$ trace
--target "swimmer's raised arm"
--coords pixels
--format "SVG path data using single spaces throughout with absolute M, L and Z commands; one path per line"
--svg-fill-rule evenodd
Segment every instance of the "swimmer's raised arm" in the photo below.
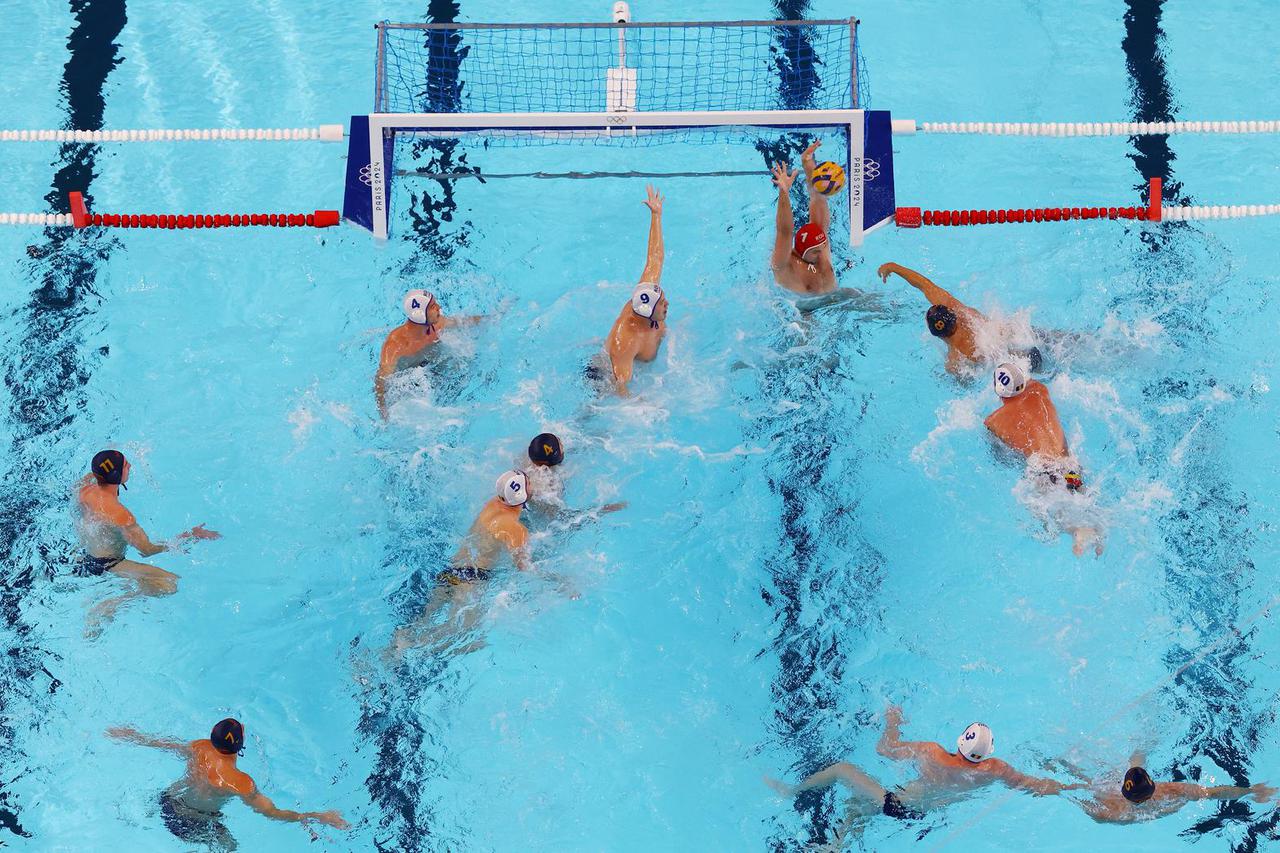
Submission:
M 107 736 L 120 740 L 152 748 L 160 749 L 172 752 L 184 758 L 190 755 L 191 747 L 189 743 L 170 739 L 151 737 L 129 726 L 117 726 L 106 729 Z
M 652 186 L 646 186 L 647 196 L 643 204 L 649 208 L 651 213 L 646 262 L 640 281 L 646 283 L 659 284 L 664 264 L 664 249 L 662 229 L 663 196 Z
M 829 231 L 831 217 L 827 197 L 813 189 L 813 174 L 817 164 L 814 153 L 821 144 L 821 140 L 815 140 L 804 151 L 801 158 L 802 166 L 805 172 L 809 195 L 810 222 L 819 226 L 825 232 Z
M 790 198 L 790 190 L 796 176 L 796 171 L 788 171 L 787 164 L 775 163 L 772 169 L 773 182 L 778 189 L 778 194 L 775 224 L 775 243 L 771 257 L 771 266 L 775 271 L 781 270 L 785 265 L 791 253 L 794 227 L 794 218 Z
M 886 711 L 886 727 L 877 744 L 877 752 L 883 756 L 899 759 L 913 758 L 932 745 L 926 742 L 903 741 L 900 734 L 900 730 L 903 719 L 901 707 L 891 704 Z
M 969 308 L 964 303 L 920 273 L 893 262 L 889 262 L 881 265 L 878 270 L 878 274 L 883 281 L 887 281 L 890 274 L 898 274 L 914 287 L 921 291 L 932 304 L 941 304 L 953 308 Z

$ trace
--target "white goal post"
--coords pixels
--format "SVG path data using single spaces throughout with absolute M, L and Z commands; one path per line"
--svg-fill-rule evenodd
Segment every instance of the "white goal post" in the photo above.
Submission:
M 365 140 L 355 141 L 361 129 L 353 122 L 349 175 L 358 174 L 361 185 L 355 187 L 348 181 L 349 200 L 347 218 L 365 225 L 365 209 L 352 213 L 351 195 L 352 188 L 358 194 L 368 193 L 367 225 L 377 240 L 385 239 L 389 232 L 391 142 L 397 132 L 424 134 L 458 132 L 508 131 L 527 132 L 570 131 L 625 135 L 629 132 L 726 127 L 759 127 L 792 130 L 838 126 L 846 130 L 848 171 L 845 197 L 848 205 L 851 245 L 860 245 L 865 234 L 891 221 L 894 213 L 891 137 L 892 125 L 887 111 L 839 110 L 777 110 L 729 111 L 465 113 L 375 113 L 367 116 L 367 165 L 361 163 Z

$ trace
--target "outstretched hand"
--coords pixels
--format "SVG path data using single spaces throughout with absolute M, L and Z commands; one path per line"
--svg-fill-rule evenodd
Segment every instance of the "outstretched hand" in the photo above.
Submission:
M 1257 783 L 1249 789 L 1258 803 L 1265 803 L 1274 797 L 1277 792 L 1277 788 L 1266 785 L 1262 783 Z
M 883 282 L 887 282 L 888 277 L 896 271 L 897 264 L 889 262 L 883 264 L 878 268 L 877 273 Z
M 774 779 L 766 776 L 763 780 L 765 784 L 781 796 L 786 797 L 794 797 L 796 792 L 792 786 L 779 780 Z
M 140 736 L 139 732 L 131 727 L 125 726 L 113 726 L 106 729 L 106 735 L 114 739 L 123 740 L 133 740 Z
M 221 534 L 215 531 L 207 529 L 203 523 L 194 527 L 189 531 L 181 535 L 184 537 L 194 539 L 209 540 L 213 540 L 221 538 Z
M 651 185 L 646 186 L 647 197 L 643 204 L 649 208 L 654 215 L 661 215 L 663 208 L 663 198 L 659 192 Z
M 806 148 L 802 154 L 802 162 L 811 161 L 815 159 L 814 154 L 821 144 L 821 140 L 815 140 Z
M 903 721 L 903 712 L 901 707 L 891 703 L 887 708 L 885 714 L 886 723 L 891 726 L 900 725 Z
M 773 183 L 783 192 L 789 191 L 797 174 L 795 170 L 788 171 L 788 165 L 780 162 L 773 165 L 772 169 Z
M 315 812 L 310 814 L 309 818 L 337 829 L 344 830 L 350 830 L 350 824 L 341 817 L 340 813 L 336 809 L 323 812 Z

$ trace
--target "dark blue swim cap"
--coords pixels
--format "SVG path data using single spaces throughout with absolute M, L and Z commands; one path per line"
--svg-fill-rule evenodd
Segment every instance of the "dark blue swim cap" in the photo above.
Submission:
M 542 433 L 535 437 L 529 445 L 528 453 L 530 460 L 536 463 L 551 466 L 559 465 L 563 460 L 563 451 L 561 443 L 557 436 L 551 433 Z
M 1145 769 L 1141 767 L 1133 767 L 1127 771 L 1122 784 L 1122 794 L 1129 801 L 1135 803 L 1142 803 L 1149 799 L 1155 792 L 1156 785 Z
M 116 450 L 104 450 L 94 455 L 91 464 L 91 470 L 100 483 L 111 485 L 121 485 L 125 464 L 125 459 L 122 453 Z
M 210 736 L 211 743 L 218 752 L 229 755 L 234 755 L 241 752 L 244 747 L 244 730 L 242 724 L 233 718 L 228 718 L 222 720 L 215 725 Z
M 956 329 L 957 318 L 954 312 L 945 305 L 938 304 L 930 307 L 927 312 L 926 317 L 928 329 L 932 335 L 942 338 L 948 338 L 953 335 Z

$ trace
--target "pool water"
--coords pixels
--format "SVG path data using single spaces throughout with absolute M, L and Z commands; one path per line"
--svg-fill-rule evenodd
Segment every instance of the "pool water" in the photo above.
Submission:
M 21 849 L 187 849 L 163 828 L 155 797 L 183 771 L 175 758 L 103 739 L 111 724 L 195 739 L 225 715 L 244 721 L 250 742 L 240 765 L 281 808 L 341 809 L 353 831 L 319 830 L 326 850 L 807 850 L 834 844 L 847 795 L 838 789 L 783 801 L 761 777 L 795 780 L 838 759 L 855 762 L 888 787 L 913 773 L 874 754 L 888 702 L 905 707 L 904 737 L 947 744 L 974 719 L 994 728 L 998 756 L 1033 774 L 1055 756 L 1105 775 L 1145 748 L 1153 774 L 1216 784 L 1273 782 L 1280 763 L 1273 603 L 1276 550 L 1274 223 L 1264 219 L 1159 227 L 1105 223 L 877 232 L 858 253 L 835 237 L 842 285 L 873 295 L 812 309 L 784 296 L 765 271 L 775 194 L 765 177 L 663 179 L 670 330 L 657 361 L 638 370 L 631 399 L 596 398 L 581 376 L 644 265 L 644 178 L 580 180 L 397 181 L 390 242 L 380 249 L 360 230 L 178 233 L 1 231 L 4 371 L 5 673 L 0 699 L 0 842 Z M 1274 118 L 1267 69 L 1280 20 L 1268 3 L 1085 2 L 1057 10 L 1020 3 L 767 4 L 716 1 L 697 8 L 701 19 L 858 16 L 873 106 L 919 120 L 1119 120 L 1169 108 L 1175 118 Z M 0 45 L 15 58 L 0 94 L 11 126 L 175 127 L 317 125 L 371 109 L 373 21 L 423 19 L 421 3 L 270 3 L 219 7 L 180 2 L 158 8 L 79 3 L 0 11 Z M 1133 203 L 1149 175 L 1163 175 L 1170 203 L 1272 203 L 1280 177 L 1267 137 L 1067 140 L 914 136 L 896 141 L 898 203 L 938 208 Z M 898 278 L 882 285 L 874 269 L 889 259 L 922 271 L 969 303 L 1018 324 L 1080 333 L 1053 351 L 1049 386 L 1109 529 L 1105 555 L 1081 560 L 1039 524 L 1018 464 L 993 448 L 980 422 L 997 404 L 984 376 L 957 383 L 920 319 L 926 304 Z M 343 145 L 174 143 L 95 148 L 8 144 L 2 210 L 43 209 L 47 192 L 86 185 L 98 210 L 302 210 L 339 206 Z M 534 573 L 501 572 L 481 597 L 483 649 L 457 657 L 412 652 L 394 669 L 378 658 L 395 628 L 413 618 L 499 474 L 543 428 L 565 437 L 566 503 L 578 509 L 622 499 L 628 508 L 570 529 L 534 521 Z M 1035 798 L 994 787 L 913 823 L 873 820 L 855 849 L 1258 850 L 1277 840 L 1276 804 L 1202 802 L 1149 825 L 1098 826 L 1067 797 Z M 95 643 L 82 639 L 85 610 L 117 587 L 75 577 L 71 492 L 93 452 L 111 443 L 135 463 L 125 502 L 157 539 L 203 522 L 225 536 L 153 562 L 183 576 L 177 596 L 130 605 Z M 764 169 L 749 141 L 663 146 L 472 149 L 467 158 L 487 171 Z M 371 390 L 377 351 L 409 286 L 435 290 L 447 312 L 492 318 L 451 336 L 435 364 L 397 380 L 390 422 L 378 419 Z M 430 15 L 468 20 L 601 20 L 608 4 L 461 3 L 431 2 Z M 243 849 L 304 849 L 308 832 L 229 805 L 226 822 Z M 688 18 L 682 5 L 646 2 L 638 20 Z

